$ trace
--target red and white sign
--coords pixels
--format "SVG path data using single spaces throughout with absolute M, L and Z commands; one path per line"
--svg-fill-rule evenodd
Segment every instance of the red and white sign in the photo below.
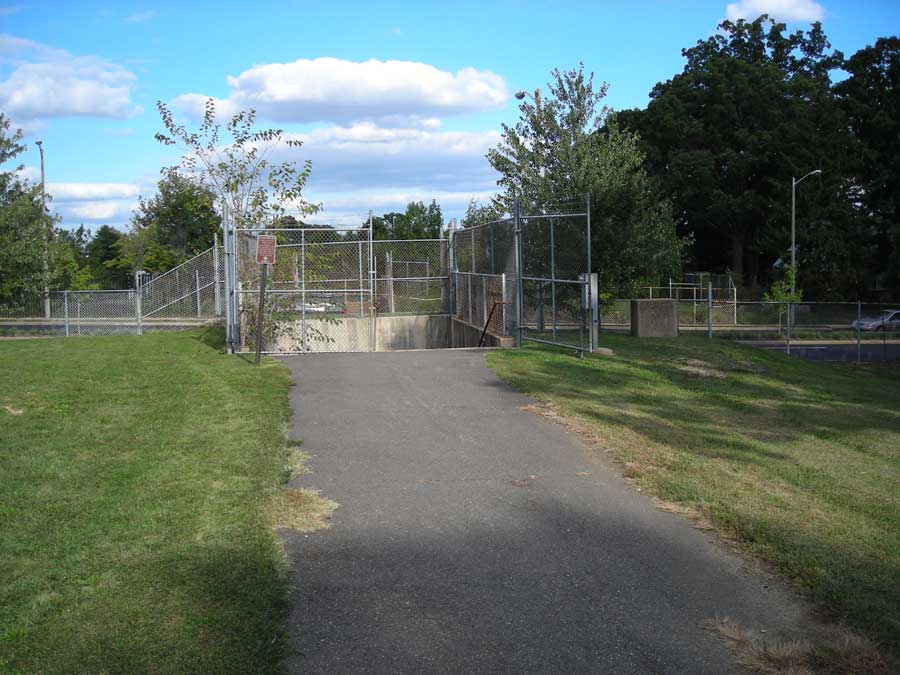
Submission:
M 259 235 L 257 241 L 257 245 L 256 262 L 260 264 L 275 264 L 276 252 L 277 240 L 276 236 L 268 235 Z

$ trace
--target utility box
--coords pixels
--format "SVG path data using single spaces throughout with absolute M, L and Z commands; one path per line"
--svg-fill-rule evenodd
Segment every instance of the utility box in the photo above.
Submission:
M 636 299 L 631 301 L 631 335 L 638 337 L 677 337 L 679 333 L 678 304 L 675 299 Z

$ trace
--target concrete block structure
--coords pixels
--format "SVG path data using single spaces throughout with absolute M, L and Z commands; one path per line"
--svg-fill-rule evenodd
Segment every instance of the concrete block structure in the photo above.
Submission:
M 633 299 L 631 303 L 631 335 L 638 337 L 677 337 L 679 333 L 678 310 L 677 300 L 672 299 Z

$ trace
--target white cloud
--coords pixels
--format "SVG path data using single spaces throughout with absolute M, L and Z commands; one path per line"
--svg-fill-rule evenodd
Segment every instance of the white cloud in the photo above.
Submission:
M 101 223 L 121 224 L 127 221 L 136 203 L 131 201 L 92 201 L 82 202 L 72 205 L 60 205 L 54 204 L 54 208 L 61 212 L 65 224 L 71 227 L 75 226 L 76 222 L 85 222 L 90 225 Z
M 76 116 L 126 118 L 140 111 L 131 101 L 131 91 L 136 80 L 135 75 L 118 64 L 93 56 L 75 56 L 65 51 L 9 35 L 0 35 L 0 58 L 15 66 L 10 75 L 0 83 L 0 108 L 22 125 L 50 118 Z
M 228 98 L 216 101 L 219 112 L 228 115 L 239 109 L 253 108 L 266 118 L 286 122 L 330 122 L 345 124 L 361 121 L 377 121 L 382 124 L 418 124 L 439 116 L 495 109 L 503 106 L 509 97 L 506 84 L 502 77 L 491 72 L 465 68 L 453 73 L 421 62 L 372 60 L 359 62 L 324 57 L 311 60 L 303 59 L 292 62 L 259 65 L 226 79 L 232 91 Z M 173 107 L 196 116 L 201 115 L 207 96 L 190 92 L 173 100 Z
M 778 20 L 790 22 L 808 22 L 821 21 L 824 15 L 824 7 L 814 0 L 741 0 L 737 2 L 727 4 L 726 15 L 729 20 L 734 21 L 741 19 L 754 20 L 764 13 Z
M 140 194 L 140 187 L 134 184 L 122 183 L 99 183 L 72 182 L 68 183 L 47 183 L 47 192 L 58 201 L 76 201 L 117 199 L 135 197 Z
M 492 187 L 496 178 L 485 157 L 487 150 L 499 142 L 500 134 L 496 131 L 479 132 L 384 128 L 368 122 L 346 127 L 331 127 L 304 134 L 288 135 L 304 142 L 296 156 L 312 160 L 313 166 L 310 189 L 324 192 L 340 192 L 364 187 L 407 190 L 411 188 L 458 191 L 481 190 Z
M 51 209 L 62 217 L 62 227 L 73 228 L 81 223 L 91 227 L 102 224 L 107 224 L 122 227 L 130 220 L 131 213 L 138 205 L 138 195 L 151 193 L 154 188 L 151 183 L 144 185 L 142 180 L 140 185 L 136 183 L 90 182 L 52 182 L 47 184 L 47 192 L 52 198 Z M 25 167 L 24 172 L 33 183 L 39 181 L 39 171 L 32 167 Z
M 20 179 L 29 181 L 30 182 L 38 182 L 40 179 L 40 171 L 39 167 L 31 166 L 23 166 L 22 169 L 17 172 Z
M 135 13 L 125 17 L 124 21 L 131 23 L 145 22 L 157 17 L 159 13 L 154 10 L 148 10 Z
M 405 211 L 407 204 L 412 201 L 419 201 L 429 204 L 433 198 L 441 207 L 445 222 L 454 217 L 459 218 L 463 215 L 470 200 L 475 199 L 487 204 L 495 191 L 489 190 L 468 192 L 464 191 L 418 190 L 404 191 L 400 190 L 374 193 L 367 192 L 332 195 L 324 201 L 323 210 L 310 218 L 312 222 L 341 226 L 359 226 L 367 219 L 369 210 L 373 210 L 373 215 L 379 216 L 384 213 Z

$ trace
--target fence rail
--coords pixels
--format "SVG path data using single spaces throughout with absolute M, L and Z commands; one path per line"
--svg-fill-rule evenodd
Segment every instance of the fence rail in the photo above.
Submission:
M 0 334 L 82 336 L 140 334 L 147 330 L 164 330 L 198 325 L 223 314 L 223 295 L 224 259 L 220 247 L 214 246 L 160 275 L 152 278 L 133 289 L 117 290 L 51 291 L 47 309 L 40 293 L 28 296 L 15 303 L 0 306 Z
M 799 350 L 818 350 L 809 356 L 826 360 L 879 361 L 900 359 L 900 303 L 826 302 L 803 302 L 795 303 L 759 301 L 717 302 L 708 297 L 705 301 L 677 300 L 677 313 L 680 332 L 735 340 L 790 352 Z M 613 300 L 601 306 L 601 331 L 624 332 L 631 330 L 630 300 Z

